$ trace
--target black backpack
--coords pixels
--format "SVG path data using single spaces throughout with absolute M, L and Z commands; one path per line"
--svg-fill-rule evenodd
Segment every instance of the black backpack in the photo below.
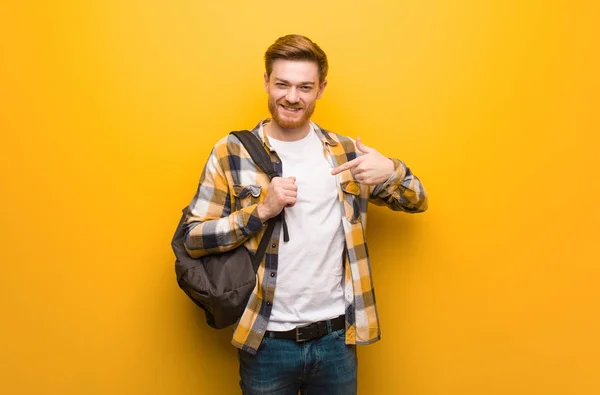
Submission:
M 256 283 L 256 272 L 264 255 L 278 217 L 273 218 L 268 221 L 268 225 L 255 255 L 251 254 L 243 245 L 227 252 L 204 256 L 200 258 L 192 258 L 184 248 L 184 222 L 188 211 L 185 207 L 172 241 L 172 247 L 176 257 L 175 266 L 178 285 L 190 298 L 197 305 L 205 311 L 208 325 L 217 329 L 224 328 L 233 324 L 239 319 L 245 309 L 251 293 Z M 230 132 L 239 139 L 247 150 L 255 163 L 272 179 L 279 176 L 275 171 L 269 156 L 258 139 L 249 131 Z

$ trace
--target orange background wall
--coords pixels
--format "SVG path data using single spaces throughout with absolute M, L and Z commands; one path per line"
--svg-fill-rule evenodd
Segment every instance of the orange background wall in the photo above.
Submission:
M 0 307 L 0 394 L 180 394 L 236 394 L 238 386 L 236 350 L 229 345 L 230 331 L 209 330 L 199 312 L 176 286 L 170 240 L 182 208 L 189 202 L 212 144 L 229 130 L 252 127 L 268 113 L 262 79 L 264 50 L 279 36 L 293 32 L 308 35 L 324 48 L 330 59 L 329 84 L 314 116 L 320 125 L 362 140 L 386 154 L 403 159 L 423 181 L 430 195 L 430 211 L 413 217 L 377 208 L 370 209 L 368 237 L 383 331 L 382 342 L 359 349 L 359 388 L 361 394 L 448 395 L 588 395 L 600 393 L 600 279 L 598 236 L 600 189 L 598 185 L 600 114 L 599 2 L 595 1 L 305 1 L 301 2 L 241 1 L 7 2 L 0 6 L 0 164 L 1 168 Z

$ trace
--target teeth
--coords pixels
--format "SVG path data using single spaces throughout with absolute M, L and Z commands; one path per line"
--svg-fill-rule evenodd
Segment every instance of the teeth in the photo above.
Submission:
M 284 106 L 282 106 L 286 109 L 290 111 L 299 111 L 300 109 L 301 108 L 296 108 Z

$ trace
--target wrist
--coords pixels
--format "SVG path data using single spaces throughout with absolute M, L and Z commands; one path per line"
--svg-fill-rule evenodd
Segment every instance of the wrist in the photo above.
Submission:
M 393 177 L 395 173 L 396 168 L 395 164 L 393 160 L 389 158 L 386 159 L 388 159 L 389 167 L 389 178 Z
M 261 221 L 263 224 L 272 217 L 270 216 L 269 216 L 268 212 L 265 207 L 263 203 L 259 203 L 257 206 L 257 211 L 258 217 Z

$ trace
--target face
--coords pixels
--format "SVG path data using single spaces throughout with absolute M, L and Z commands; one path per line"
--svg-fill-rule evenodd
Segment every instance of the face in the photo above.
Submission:
M 307 124 L 315 108 L 316 100 L 320 98 L 328 81 L 319 82 L 318 66 L 315 62 L 278 59 L 273 62 L 270 78 L 265 72 L 265 90 L 269 94 L 268 107 L 273 119 L 281 128 L 288 129 L 299 128 Z

